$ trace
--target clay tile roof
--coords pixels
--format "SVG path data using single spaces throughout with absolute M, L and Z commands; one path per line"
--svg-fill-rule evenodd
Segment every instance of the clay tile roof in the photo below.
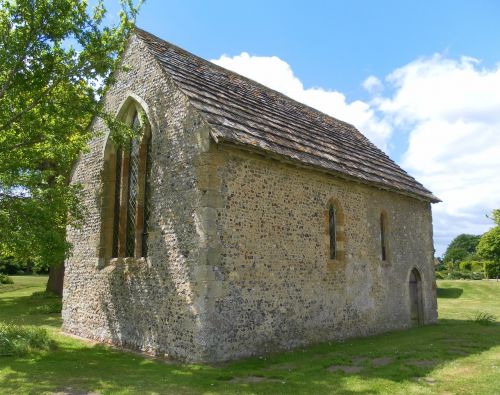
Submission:
M 215 141 L 242 145 L 253 148 L 329 172 L 338 176 L 416 197 L 433 202 L 440 200 L 402 169 L 383 152 L 373 144 L 352 125 L 334 118 L 249 79 L 198 57 L 136 27 L 135 33 L 145 44 L 164 70 L 187 96 L 192 104 L 202 115 L 211 127 L 211 132 Z

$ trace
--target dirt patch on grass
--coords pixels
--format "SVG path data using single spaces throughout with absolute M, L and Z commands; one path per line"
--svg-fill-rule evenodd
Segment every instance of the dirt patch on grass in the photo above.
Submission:
M 380 367 L 388 365 L 393 362 L 393 358 L 389 357 L 380 357 L 382 358 L 377 358 L 372 360 L 371 363 L 376 367 Z
M 274 364 L 269 366 L 267 369 L 268 370 L 276 370 L 289 371 L 293 371 L 297 369 L 297 365 L 293 363 L 277 363 L 279 364 Z
M 431 368 L 436 366 L 439 362 L 434 360 L 409 360 L 411 361 L 407 361 L 406 364 L 413 366 L 425 368 Z
M 431 377 L 417 377 L 413 378 L 415 381 L 432 385 L 436 384 L 436 379 L 435 379 Z
M 346 355 L 342 353 L 337 351 L 333 351 L 323 354 L 315 354 L 322 357 L 335 358 L 339 357 L 343 357 Z
M 71 387 L 67 387 L 67 388 L 61 389 L 51 394 L 56 395 L 101 395 L 100 393 L 94 392 L 89 392 L 85 390 L 83 390 L 75 389 Z
M 457 355 L 461 355 L 465 356 L 470 354 L 462 350 L 458 349 L 449 349 L 446 351 L 450 354 Z
M 361 364 L 367 361 L 369 359 L 366 357 L 359 356 L 351 359 L 351 362 L 356 365 L 359 364 Z
M 244 376 L 242 377 L 235 377 L 229 380 L 228 381 L 228 382 L 236 384 L 249 384 L 265 382 L 280 382 L 284 381 L 276 378 L 271 378 L 260 376 Z
M 333 372 L 342 371 L 347 374 L 352 374 L 361 372 L 363 368 L 358 366 L 337 365 L 335 365 L 330 366 L 326 369 L 330 372 Z
M 463 377 L 461 378 L 469 377 L 473 377 L 477 375 L 480 368 L 469 366 L 458 366 L 460 367 L 453 368 L 453 370 L 446 374 L 449 377 Z

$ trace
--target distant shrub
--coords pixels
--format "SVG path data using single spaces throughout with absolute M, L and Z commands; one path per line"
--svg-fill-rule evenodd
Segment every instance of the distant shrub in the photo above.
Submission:
M 445 274 L 441 271 L 436 271 L 435 274 L 436 279 L 443 279 L 445 278 Z
M 14 261 L 9 258 L 3 257 L 4 258 L 0 258 L 0 273 L 7 274 L 16 274 L 19 272 L 18 271 L 22 270 L 22 265 Z
M 464 272 L 468 272 L 480 273 L 484 274 L 484 261 L 474 260 L 464 260 L 466 261 L 459 262 L 458 265 L 459 270 L 457 271 Z
M 474 280 L 480 280 L 484 279 L 484 274 L 481 272 L 472 272 L 471 275 L 471 279 Z
M 38 291 L 33 293 L 32 292 L 31 299 L 36 300 L 55 299 L 60 299 L 60 296 L 52 292 L 42 291 Z
M 461 261 L 458 266 L 461 272 L 462 271 L 471 271 L 472 267 L 472 265 L 471 261 Z
M 476 273 L 468 271 L 447 271 L 449 272 L 442 273 L 444 279 L 455 280 L 465 279 L 468 280 L 480 280 L 484 278 L 484 275 L 481 273 Z
M 32 301 L 45 301 L 45 303 L 37 305 L 29 309 L 28 312 L 30 314 L 47 314 L 60 313 L 62 309 L 61 297 L 54 293 L 45 291 L 34 292 L 31 296 Z
M 28 312 L 30 314 L 47 314 L 60 313 L 62 309 L 62 304 L 60 301 L 56 301 L 53 303 L 49 303 L 36 306 L 29 309 Z
M 6 324 L 0 323 L 0 356 L 10 356 L 12 355 L 19 356 L 38 351 L 48 351 L 55 348 L 55 343 L 49 336 L 45 329 L 31 326 L 8 325 Z
M 474 317 L 474 321 L 482 325 L 493 325 L 496 321 L 496 317 L 492 314 L 485 312 L 478 312 Z
M 471 271 L 475 272 L 479 272 L 484 273 L 484 262 L 475 260 L 476 261 L 471 261 Z
M 1 274 L 0 272 L 0 284 L 13 284 L 13 280 L 8 276 L 5 274 Z
M 489 279 L 500 277 L 500 262 L 490 261 L 483 261 L 484 267 L 484 272 L 487 278 L 491 278 Z
M 448 271 L 445 278 L 453 280 L 466 279 L 469 277 L 469 273 L 465 273 L 458 271 Z

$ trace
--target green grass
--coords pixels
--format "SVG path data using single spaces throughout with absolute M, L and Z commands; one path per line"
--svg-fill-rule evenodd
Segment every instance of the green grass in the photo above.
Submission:
M 43 290 L 46 277 L 14 277 L 15 285 L 0 286 L 0 321 L 13 324 L 34 325 L 47 329 L 57 344 L 57 349 L 51 351 L 35 352 L 23 357 L 0 357 L 0 394 L 75 393 L 134 394 L 302 394 L 499 394 L 500 360 L 500 326 L 497 320 L 493 325 L 481 325 L 474 320 L 479 311 L 500 318 L 500 283 L 489 281 L 438 281 L 440 319 L 439 324 L 367 338 L 321 344 L 307 348 L 260 358 L 252 358 L 219 366 L 167 363 L 145 358 L 140 355 L 78 340 L 59 334 L 60 318 L 58 313 L 37 312 L 34 308 L 53 302 L 50 298 L 29 296 L 34 292 Z M 360 372 L 344 373 L 340 367 L 358 367 Z M 12 287 L 6 292 L 4 287 Z
M 34 352 L 43 351 L 49 351 L 55 348 L 55 343 L 50 337 L 47 330 L 43 328 L 34 326 L 24 326 L 12 324 L 8 324 L 0 323 L 0 357 L 5 356 L 23 356 Z

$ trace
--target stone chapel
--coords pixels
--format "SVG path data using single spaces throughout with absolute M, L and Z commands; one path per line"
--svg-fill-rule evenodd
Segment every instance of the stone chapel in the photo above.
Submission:
M 437 321 L 436 287 L 434 278 L 431 203 L 440 201 L 351 125 L 318 111 L 251 80 L 202 59 L 137 28 L 131 36 L 122 60 L 124 66 L 104 98 L 107 111 L 140 130 L 139 136 L 123 147 L 115 146 L 103 123 L 96 119 L 91 126 L 100 132 L 73 168 L 72 182 L 81 184 L 87 215 L 84 227 L 68 230 L 68 240 L 73 246 L 72 256 L 67 259 L 63 296 L 63 330 L 74 335 L 188 361 L 218 362 L 330 340 L 369 335 Z

